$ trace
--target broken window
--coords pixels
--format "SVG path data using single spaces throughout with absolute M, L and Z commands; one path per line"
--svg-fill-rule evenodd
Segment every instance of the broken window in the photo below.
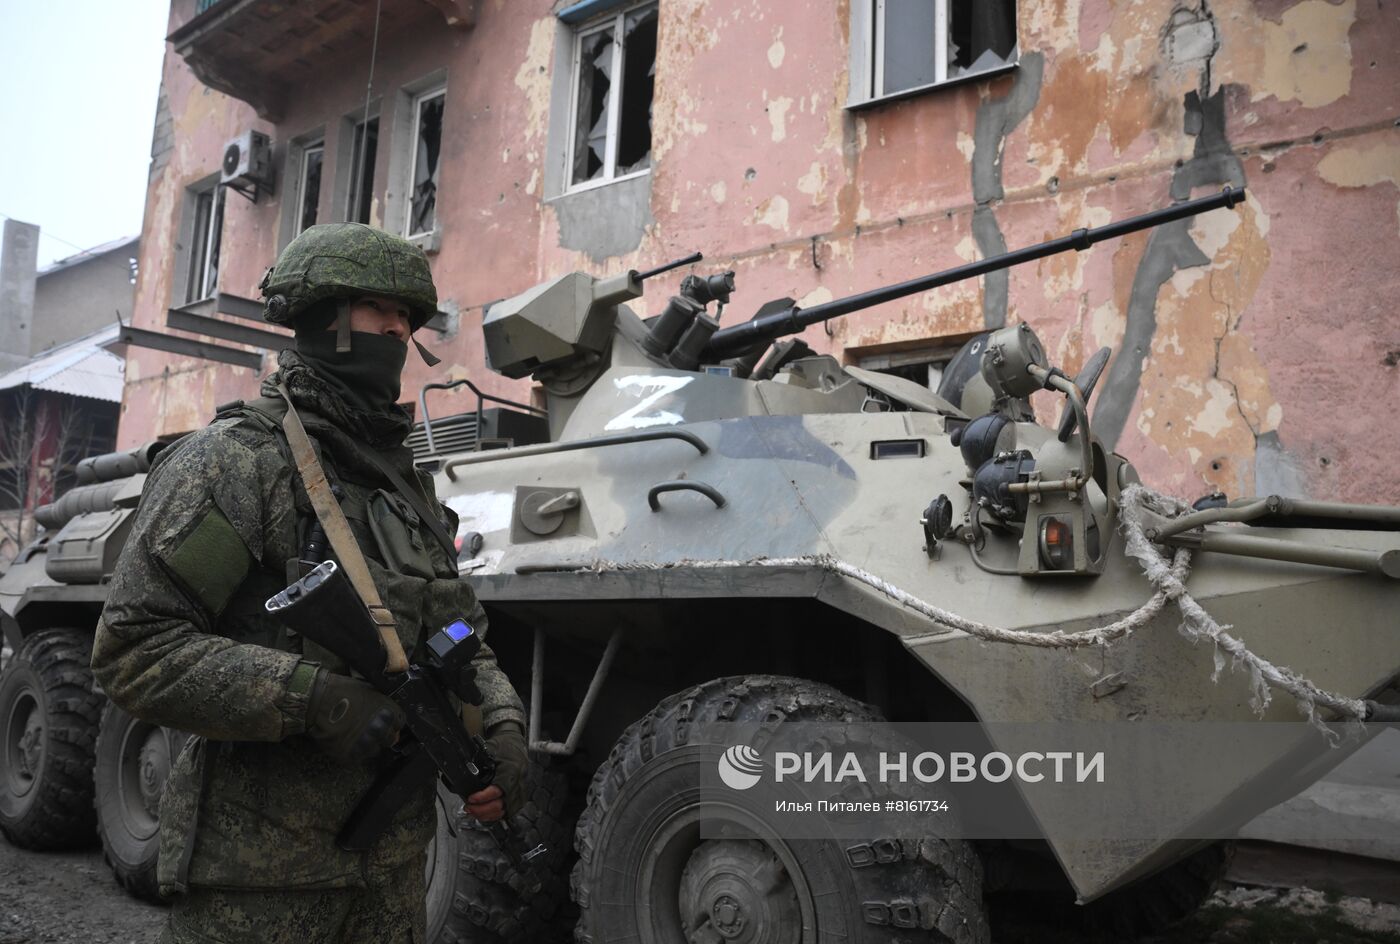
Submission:
M 579 32 L 576 39 L 570 181 L 572 187 L 614 179 L 645 171 L 650 167 L 651 127 L 657 38 L 658 8 L 654 3 L 625 10 Z
M 871 11 L 870 99 L 927 87 L 1012 65 L 1018 57 L 1014 0 L 866 0 L 874 5 Z
M 187 273 L 185 302 L 190 303 L 211 297 L 216 293 L 225 190 L 221 186 L 215 186 L 193 194 L 195 205 L 189 243 L 189 268 Z
M 346 217 L 347 221 L 369 224 L 370 218 L 374 175 L 378 141 L 379 121 L 377 117 L 356 123 L 353 136 L 351 169 Z
M 436 192 L 438 183 L 440 150 L 445 103 L 445 91 L 439 89 L 416 98 L 413 111 L 415 124 L 412 149 L 410 203 L 405 235 L 410 237 L 433 232 L 435 227 Z
M 317 222 L 318 209 L 324 152 L 324 143 L 319 141 L 303 148 L 302 152 L 298 191 L 299 197 L 295 233 L 299 233 Z
M 944 370 L 960 348 L 959 344 L 941 343 L 931 346 L 855 357 L 854 361 L 858 367 L 904 378 L 936 392 L 942 380 Z M 853 350 L 859 355 L 859 349 Z

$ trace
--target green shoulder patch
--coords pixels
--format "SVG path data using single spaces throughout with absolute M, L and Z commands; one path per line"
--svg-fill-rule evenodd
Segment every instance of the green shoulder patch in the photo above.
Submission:
M 219 615 L 248 573 L 252 558 L 242 539 L 217 505 L 212 505 L 197 524 L 165 559 L 166 566 L 214 616 Z

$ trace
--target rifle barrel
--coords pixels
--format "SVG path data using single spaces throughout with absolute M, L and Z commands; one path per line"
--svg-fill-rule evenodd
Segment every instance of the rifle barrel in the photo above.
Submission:
M 712 337 L 705 351 L 706 360 L 717 360 L 744 351 L 757 343 L 800 332 L 807 327 L 839 316 L 942 286 L 1070 250 L 1081 251 L 1100 241 L 1121 236 L 1219 208 L 1233 207 L 1244 199 L 1245 190 L 1225 187 L 1220 193 L 1180 203 L 1099 227 L 1078 229 L 1066 236 L 953 268 L 803 309 L 795 306 L 719 330 Z

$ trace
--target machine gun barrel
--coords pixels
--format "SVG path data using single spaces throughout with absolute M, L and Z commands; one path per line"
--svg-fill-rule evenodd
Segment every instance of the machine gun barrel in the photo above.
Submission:
M 1220 193 L 1184 202 L 1095 228 L 1080 228 L 1066 236 L 939 272 L 803 309 L 795 306 L 719 330 L 712 337 L 704 352 L 705 361 L 711 362 L 735 355 L 782 336 L 799 333 L 807 327 L 839 316 L 949 284 L 1070 250 L 1081 251 L 1102 240 L 1118 237 L 1219 208 L 1233 207 L 1244 199 L 1245 190 L 1225 187 Z
M 704 257 L 702 252 L 697 251 L 689 255 L 647 270 L 636 273 L 636 281 L 641 282 L 680 267 L 702 261 Z

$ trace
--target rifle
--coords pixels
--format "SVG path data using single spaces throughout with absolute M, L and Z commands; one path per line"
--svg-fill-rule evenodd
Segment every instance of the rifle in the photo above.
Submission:
M 429 769 L 435 768 L 452 791 L 463 799 L 493 783 L 497 763 L 480 735 L 469 734 L 448 696 L 452 681 L 480 650 L 481 640 L 463 618 L 456 619 L 427 640 L 425 660 L 409 662 L 406 672 L 386 672 L 386 652 L 377 627 L 365 605 L 335 562 L 329 559 L 312 568 L 304 577 L 265 601 L 266 611 L 286 626 L 327 649 L 403 709 L 407 721 L 389 761 L 365 793 L 337 837 L 338 846 L 349 851 L 364 851 L 386 830 L 398 808 L 419 788 Z M 505 818 L 483 825 L 518 869 L 547 850 L 542 844 L 523 852 Z

